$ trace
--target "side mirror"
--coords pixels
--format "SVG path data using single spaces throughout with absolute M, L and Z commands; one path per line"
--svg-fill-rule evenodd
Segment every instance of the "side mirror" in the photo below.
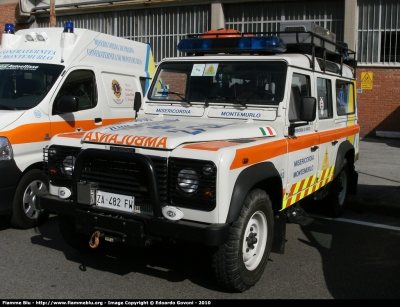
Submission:
M 304 97 L 301 99 L 300 108 L 300 120 L 303 121 L 310 122 L 315 120 L 316 116 L 316 106 L 317 102 L 315 97 Z
M 137 116 L 137 114 L 140 109 L 142 102 L 142 98 L 140 92 L 135 92 L 134 101 L 134 106 L 133 106 L 135 113 L 135 119 Z
M 56 112 L 61 114 L 64 113 L 70 113 L 75 112 L 79 110 L 79 98 L 75 96 L 67 95 L 60 97 L 60 99 L 56 102 L 56 107 L 54 108 Z
M 316 111 L 317 101 L 315 97 L 302 97 L 300 101 L 300 118 L 297 120 L 301 121 L 296 123 L 291 123 L 289 127 L 289 131 L 288 131 L 290 136 L 294 136 L 296 127 L 304 126 L 313 121 L 316 119 Z

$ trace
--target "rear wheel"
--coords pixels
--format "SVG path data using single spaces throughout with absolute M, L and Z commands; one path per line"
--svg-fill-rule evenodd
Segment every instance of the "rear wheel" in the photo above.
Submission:
M 266 266 L 271 249 L 273 234 L 273 213 L 270 199 L 266 192 L 256 188 L 247 195 L 240 214 L 238 218 L 231 226 L 228 242 L 220 247 L 212 257 L 212 267 L 217 280 L 221 285 L 230 290 L 238 292 L 244 292 L 256 284 L 262 275 Z
M 349 171 L 348 164 L 345 158 L 342 165 L 341 164 L 341 169 L 337 177 L 333 180 L 328 194 L 325 199 L 326 199 L 326 205 L 325 203 L 327 214 L 332 217 L 339 217 L 345 212 L 348 194 L 349 186 Z
M 43 210 L 36 209 L 36 205 L 37 195 L 41 195 L 48 191 L 48 180 L 45 174 L 41 170 L 33 169 L 28 172 L 23 176 L 18 185 L 14 196 L 13 205 L 13 212 L 11 218 L 11 223 L 14 227 L 24 229 L 32 228 L 40 225 L 48 219 L 49 213 Z

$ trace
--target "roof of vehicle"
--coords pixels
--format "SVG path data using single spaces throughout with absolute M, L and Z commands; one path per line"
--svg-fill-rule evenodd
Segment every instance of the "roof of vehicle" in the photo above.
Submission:
M 336 42 L 335 37 L 331 32 L 316 25 L 318 31 L 309 31 L 304 27 L 286 27 L 285 31 L 265 32 L 241 32 L 231 29 L 225 29 L 211 30 L 204 33 L 196 34 L 188 34 L 186 38 L 180 41 L 177 47 L 179 51 L 186 53 L 189 56 L 227 56 L 238 57 L 230 59 L 254 59 L 256 55 L 263 60 L 285 60 L 291 65 L 313 70 L 318 71 L 327 71 L 348 77 L 355 77 L 355 71 L 357 63 L 355 57 L 355 52 L 349 49 L 345 43 L 341 42 Z M 304 60 L 306 56 L 307 61 Z

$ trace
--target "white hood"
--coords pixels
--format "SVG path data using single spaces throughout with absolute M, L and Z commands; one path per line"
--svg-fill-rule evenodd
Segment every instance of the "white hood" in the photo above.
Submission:
M 3 130 L 8 126 L 14 122 L 19 118 L 26 112 L 24 111 L 5 110 L 1 110 L 0 113 L 0 130 Z
M 173 118 L 157 117 L 156 118 L 135 120 L 117 125 L 113 125 L 86 132 L 82 137 L 83 142 L 100 143 L 114 145 L 130 146 L 147 147 L 163 149 L 173 149 L 182 144 L 209 141 L 232 139 L 242 139 L 276 135 L 276 131 L 270 126 L 265 125 L 265 123 L 249 121 L 234 121 L 215 119 L 205 119 L 182 117 Z

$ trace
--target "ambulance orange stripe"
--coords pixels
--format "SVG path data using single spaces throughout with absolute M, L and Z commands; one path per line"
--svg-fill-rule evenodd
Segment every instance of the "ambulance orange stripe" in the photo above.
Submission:
M 321 144 L 329 142 L 356 134 L 360 132 L 360 128 L 359 125 L 354 125 L 345 128 L 332 130 L 331 131 L 321 132 L 319 133 L 320 137 L 320 142 Z
M 85 131 L 100 127 L 94 124 L 94 120 L 84 120 L 80 121 L 76 121 L 66 122 L 64 121 L 48 123 L 50 122 L 33 123 L 19 126 L 14 129 L 7 131 L 1 132 L 1 135 L 7 137 L 13 145 L 47 141 L 56 134 L 70 132 L 74 132 L 77 128 L 81 128 Z M 107 119 L 102 121 L 102 126 L 117 123 L 123 121 L 132 120 L 132 118 L 118 118 L 114 119 Z
M 82 138 L 85 133 L 85 131 L 81 132 L 77 132 L 73 133 L 74 132 L 68 133 L 62 133 L 58 135 L 59 137 L 74 138 Z
M 216 151 L 217 151 L 222 148 L 227 147 L 234 146 L 239 144 L 241 143 L 233 142 L 223 141 L 220 141 L 216 142 L 208 142 L 192 144 L 186 145 L 182 147 L 184 148 L 201 150 Z
M 330 132 L 316 133 L 319 135 L 323 134 L 324 140 L 322 143 L 315 134 L 312 134 L 285 139 L 241 149 L 236 150 L 236 155 L 231 165 L 230 170 L 254 164 L 288 153 L 307 148 L 338 139 L 339 138 L 347 137 L 359 132 L 359 128 L 358 124 L 353 126 L 347 127 L 337 129 L 337 133 Z M 244 165 L 242 161 L 246 158 L 248 162 Z M 288 143 L 288 150 L 286 153 L 286 139 Z
M 299 150 L 301 150 L 305 148 L 309 148 L 313 146 L 319 145 L 319 140 L 317 132 L 316 133 L 310 134 L 293 138 L 288 138 L 288 142 L 289 152 L 293 152 Z
M 50 136 L 50 122 L 42 122 L 44 123 L 28 124 L 19 126 L 13 130 L 1 132 L 1 135 L 7 137 L 11 143 L 13 145 L 26 143 L 41 142 L 48 141 Z
M 287 153 L 287 143 L 285 138 L 284 140 L 280 140 L 260 145 L 253 146 L 248 148 L 244 148 L 236 150 L 236 155 L 232 163 L 230 168 L 231 170 L 245 166 L 247 166 L 264 161 L 271 158 L 282 155 Z M 245 158 L 249 161 L 245 164 L 242 164 Z

